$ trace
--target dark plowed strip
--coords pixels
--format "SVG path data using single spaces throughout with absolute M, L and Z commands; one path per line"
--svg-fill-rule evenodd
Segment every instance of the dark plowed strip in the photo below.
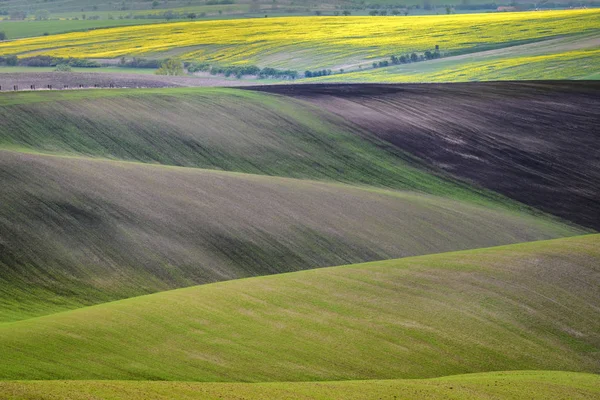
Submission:
M 573 222 L 600 230 L 600 82 L 504 82 L 441 84 L 383 85 L 305 85 L 258 87 L 252 89 L 305 99 L 356 123 L 376 135 L 458 178 L 498 192 L 517 200 Z

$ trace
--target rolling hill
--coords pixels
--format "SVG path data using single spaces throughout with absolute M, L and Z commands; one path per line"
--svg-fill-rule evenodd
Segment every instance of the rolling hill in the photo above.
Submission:
M 415 158 L 377 139 L 341 118 L 312 105 L 289 98 L 264 93 L 217 88 L 188 89 L 181 88 L 166 90 L 98 90 L 8 93 L 0 98 L 0 117 L 5 123 L 0 126 L 0 149 L 102 158 L 300 178 L 322 179 L 421 191 L 430 193 L 474 198 L 478 196 L 471 188 L 448 180 L 447 176 L 436 176 L 433 169 L 429 170 Z
M 87 400 L 100 397 L 115 400 L 150 400 L 193 399 L 212 400 L 232 398 L 250 400 L 313 400 L 338 398 L 342 397 L 347 400 L 412 400 L 416 398 L 431 400 L 465 400 L 499 398 L 506 400 L 519 400 L 527 396 L 527 400 L 590 400 L 600 395 L 600 378 L 594 374 L 559 372 L 536 372 L 530 371 L 474 374 L 424 380 L 375 380 L 363 381 L 280 383 L 203 383 L 179 382 L 99 381 L 40 381 L 0 382 L 0 395 L 7 400 L 37 400 L 49 398 L 56 400 Z
M 503 82 L 407 85 L 347 85 L 339 84 L 267 86 L 252 89 L 298 98 L 334 113 L 381 139 L 418 158 L 431 167 L 444 171 L 456 179 L 486 188 L 559 217 L 596 230 L 600 229 L 600 153 L 588 150 L 600 148 L 600 134 L 597 128 L 600 124 L 600 82 Z
M 126 297 L 208 282 L 356 262 L 439 252 L 573 235 L 584 231 L 543 217 L 505 208 L 495 203 L 482 204 L 431 195 L 290 179 L 110 161 L 101 161 L 0 151 L 0 176 L 4 185 L 0 195 L 0 263 L 0 321 L 6 322 Z
M 425 378 L 467 373 L 506 370 L 562 370 L 599 373 L 598 354 L 600 347 L 600 245 L 600 234 L 571 238 L 306 271 L 218 283 L 154 294 L 7 324 L 0 325 L 0 346 L 3 350 L 0 378 L 4 380 L 74 379 L 222 381 L 233 382 Z
M 0 176 L 4 185 L 0 197 L 0 262 L 3 272 L 0 281 L 0 322 L 9 322 L 118 299 L 209 282 L 328 266 L 570 236 L 588 232 L 585 228 L 567 224 L 492 192 L 465 184 L 444 174 L 436 163 L 426 163 L 356 124 L 309 102 L 284 95 L 237 89 L 179 89 L 161 90 L 60 91 L 5 94 L 0 100 Z M 581 156 L 567 151 L 563 162 L 576 163 Z M 576 198 L 563 186 L 562 198 Z

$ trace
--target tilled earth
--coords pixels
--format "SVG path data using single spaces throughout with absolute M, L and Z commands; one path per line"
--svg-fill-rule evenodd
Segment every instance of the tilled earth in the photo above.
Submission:
M 283 85 L 252 88 L 259 90 L 303 99 L 339 115 L 403 150 L 420 158 L 434 168 L 443 170 L 457 178 L 495 191 L 526 204 L 584 226 L 600 230 L 600 81 L 547 81 L 543 82 L 504 82 L 394 85 L 362 84 L 337 84 Z

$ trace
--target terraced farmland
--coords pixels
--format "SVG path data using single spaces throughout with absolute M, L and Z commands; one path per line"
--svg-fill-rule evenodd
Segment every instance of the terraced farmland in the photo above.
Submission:
M 88 58 L 114 58 L 122 56 L 142 56 L 177 55 L 185 59 L 230 64 L 254 63 L 267 66 L 299 69 L 308 68 L 330 68 L 359 63 L 375 58 L 387 58 L 394 54 L 433 49 L 436 44 L 445 52 L 470 52 L 559 36 L 595 32 L 600 21 L 600 12 L 595 10 L 559 11 L 516 13 L 472 14 L 418 17 L 358 17 L 278 18 L 192 22 L 116 28 L 32 38 L 0 43 L 0 55 L 17 54 L 21 55 L 46 54 L 54 56 Z

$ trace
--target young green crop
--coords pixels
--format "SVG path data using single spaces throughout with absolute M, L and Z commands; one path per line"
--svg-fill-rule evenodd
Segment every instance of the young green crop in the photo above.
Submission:
M 0 379 L 97 379 L 247 382 L 420 378 L 437 377 L 465 373 L 510 370 L 562 370 L 599 373 L 598 354 L 600 347 L 600 274 L 600 234 L 572 238 L 305 271 L 218 283 L 160 293 L 7 324 L 0 324 Z
M 235 398 L 250 400 L 321 400 L 325 399 L 368 400 L 394 399 L 399 400 L 446 400 L 450 398 L 457 400 L 471 400 L 497 398 L 505 400 L 522 400 L 525 396 L 529 400 L 588 400 L 600 396 L 600 376 L 583 373 L 548 371 L 519 371 L 472 374 L 424 380 L 371 380 L 367 381 L 246 383 L 214 383 L 123 381 L 18 381 L 0 382 L 0 396 L 6 400 L 16 400 L 50 398 L 58 400 L 86 400 L 98 398 L 116 400 L 212 400 L 229 399 L 235 392 Z

